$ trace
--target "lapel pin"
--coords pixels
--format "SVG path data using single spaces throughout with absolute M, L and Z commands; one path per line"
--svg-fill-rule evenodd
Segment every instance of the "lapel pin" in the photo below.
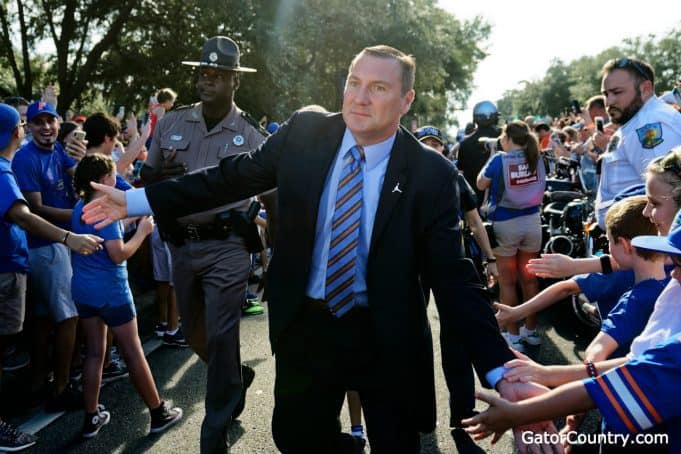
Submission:
M 241 135 L 236 135 L 233 139 L 233 144 L 237 146 L 242 146 L 244 143 L 244 137 Z
M 396 193 L 402 193 L 402 191 L 399 187 L 399 183 L 398 181 L 392 191 L 392 193 L 398 192 Z

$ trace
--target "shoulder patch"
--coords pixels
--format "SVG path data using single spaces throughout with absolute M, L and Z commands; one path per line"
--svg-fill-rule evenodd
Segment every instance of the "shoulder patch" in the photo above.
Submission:
M 266 137 L 270 135 L 266 129 L 257 121 L 246 112 L 245 111 L 241 111 L 241 117 L 248 123 L 264 136 Z
M 644 149 L 651 149 L 664 142 L 663 135 L 662 126 L 660 122 L 646 124 L 646 125 L 636 130 L 639 140 L 641 144 Z

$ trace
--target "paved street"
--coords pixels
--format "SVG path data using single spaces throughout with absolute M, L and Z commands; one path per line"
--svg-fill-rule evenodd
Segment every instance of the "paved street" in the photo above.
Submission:
M 162 436 L 148 436 L 149 417 L 145 407 L 127 379 L 106 386 L 102 391 L 101 402 L 111 411 L 112 420 L 94 440 L 82 441 L 79 436 L 83 417 L 82 412 L 73 412 L 64 415 L 38 433 L 40 439 L 38 445 L 31 452 L 67 452 L 81 453 L 102 452 L 131 453 L 148 452 L 157 453 L 198 452 L 200 425 L 204 411 L 203 406 L 205 367 L 189 349 L 172 349 L 161 347 L 151 353 L 148 358 L 162 397 L 184 408 L 185 414 L 182 422 Z M 274 361 L 269 350 L 266 315 L 243 319 L 241 326 L 242 359 L 256 370 L 255 381 L 249 390 L 246 408 L 240 419 L 233 426 L 230 435 L 234 453 L 277 453 L 270 435 L 270 421 L 273 404 Z M 567 303 L 563 310 L 554 310 L 543 317 L 544 324 L 556 324 L 557 328 L 548 329 L 544 344 L 531 354 L 544 362 L 577 361 L 584 347 L 586 333 L 575 333 Z M 435 304 L 430 304 L 430 317 L 435 341 L 436 379 L 438 398 L 438 426 L 435 432 L 423 437 L 422 453 L 456 453 L 447 425 L 449 419 L 446 388 L 440 367 L 439 344 L 439 324 Z M 501 441 L 492 448 L 486 441 L 482 445 L 486 451 L 494 453 L 512 453 L 512 438 L 508 432 Z M 148 324 L 142 323 L 141 331 L 151 332 Z M 344 425 L 349 431 L 349 421 L 344 410 Z M 147 335 L 147 347 L 153 345 L 153 340 Z M 150 311 L 150 306 L 148 311 L 141 310 L 140 320 Z

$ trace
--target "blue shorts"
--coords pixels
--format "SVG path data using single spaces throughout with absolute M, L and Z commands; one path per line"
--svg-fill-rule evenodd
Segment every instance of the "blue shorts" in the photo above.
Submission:
M 132 320 L 136 317 L 136 312 L 134 304 L 106 305 L 102 307 L 98 307 L 77 303 L 76 304 L 80 318 L 83 319 L 94 317 L 100 317 L 105 322 L 107 326 L 114 327 L 120 326 L 125 324 Z

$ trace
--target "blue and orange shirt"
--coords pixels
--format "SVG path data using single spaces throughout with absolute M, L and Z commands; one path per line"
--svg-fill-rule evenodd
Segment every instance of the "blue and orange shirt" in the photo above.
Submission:
M 603 416 L 609 428 L 618 433 L 636 433 L 653 429 L 661 429 L 668 434 L 670 452 L 681 452 L 681 333 L 677 333 L 666 342 L 646 351 L 640 356 L 595 378 L 591 378 L 583 381 L 584 386 Z

